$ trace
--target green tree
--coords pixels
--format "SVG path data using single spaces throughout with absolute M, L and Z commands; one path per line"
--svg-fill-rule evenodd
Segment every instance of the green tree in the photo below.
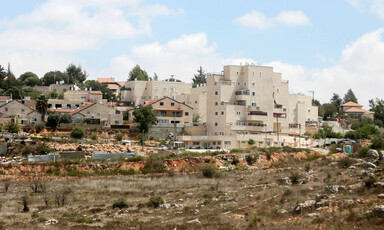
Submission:
M 6 78 L 7 73 L 4 68 L 4 67 L 0 65 L 0 81 L 4 80 L 5 76 Z
M 143 81 L 148 81 L 149 78 L 147 73 L 146 71 L 141 69 L 139 65 L 136 65 L 130 72 L 129 74 L 128 81 L 140 80 Z
M 103 95 L 103 99 L 107 99 L 109 101 L 115 100 L 115 96 L 111 90 L 109 89 L 108 89 L 107 85 L 100 83 L 94 80 L 88 80 L 84 82 L 81 87 L 83 89 L 87 88 L 88 89 L 92 89 L 92 91 L 101 91 Z
M 331 104 L 335 105 L 337 109 L 339 109 L 343 101 L 342 100 L 338 94 L 334 93 L 333 94 L 333 95 L 330 101 L 331 103 Z
M 321 108 L 323 113 L 323 117 L 325 121 L 326 120 L 329 118 L 335 117 L 337 113 L 337 108 L 334 104 L 330 103 L 326 103 L 321 106 Z
M 35 73 L 31 72 L 24 72 L 26 73 L 21 74 L 18 79 L 20 82 L 24 82 L 26 79 L 31 77 L 34 78 L 39 78 Z
M 52 128 L 54 130 L 56 130 L 60 123 L 60 114 L 58 113 L 50 113 L 48 116 L 46 124 L 46 126 Z
M 114 139 L 118 141 L 121 141 L 123 137 L 123 134 L 121 133 L 117 133 L 116 135 L 115 133 Z
M 197 87 L 198 85 L 205 84 L 206 82 L 206 75 L 202 68 L 202 66 L 199 66 L 201 67 L 197 70 L 198 72 L 198 74 L 195 74 L 193 80 L 192 78 L 193 83 L 193 87 Z
M 56 91 L 52 91 L 50 92 L 49 93 L 48 98 L 51 99 L 56 99 L 59 95 Z
M 19 124 L 17 122 L 13 121 L 9 122 L 8 122 L 6 126 L 6 130 L 10 133 L 18 133 L 20 131 Z
M 41 113 L 42 119 L 43 122 L 44 120 L 46 112 L 47 114 L 48 106 L 48 100 L 45 95 L 40 95 L 37 100 L 36 103 L 36 110 Z
M 85 135 L 85 131 L 82 127 L 78 126 L 75 126 L 72 130 L 70 134 L 71 137 L 76 139 L 80 139 L 84 137 Z
M 157 120 L 155 112 L 152 106 L 144 106 L 140 105 L 134 109 L 133 114 L 134 118 L 133 121 L 139 123 L 139 126 L 140 130 L 145 132 L 146 134 L 148 131 L 150 123 L 151 124 L 156 124 L 157 122 Z
M 158 76 L 155 72 L 154 75 L 153 79 L 154 81 L 158 81 Z
M 9 88 L 8 88 L 6 92 L 7 95 L 12 95 L 12 98 L 15 99 L 22 99 L 24 95 L 24 93 L 19 87 L 13 86 Z
M 358 103 L 358 101 L 353 91 L 351 90 L 353 89 L 349 89 L 345 95 L 344 98 L 344 103 L 351 102 Z
M 41 86 L 41 84 L 42 84 L 40 79 L 36 76 L 37 77 L 30 77 L 26 78 L 23 82 L 24 85 L 32 87 L 35 86 Z
M 374 112 L 374 119 L 379 121 L 384 122 L 384 100 L 376 98 L 375 100 L 371 99 L 370 101 L 369 99 L 369 104 L 371 108 L 370 110 L 373 112 Z
M 64 81 L 65 84 L 69 84 L 69 78 L 67 74 L 60 71 L 50 71 L 45 74 L 41 80 L 43 85 L 46 86 L 48 86 L 52 84 L 56 84 L 57 82 Z
M 87 72 L 84 70 L 83 70 L 81 66 L 78 66 L 78 67 L 73 64 L 70 64 L 67 68 L 65 73 L 66 73 L 69 79 L 69 83 L 71 84 L 78 83 L 82 83 L 86 80 L 87 76 Z

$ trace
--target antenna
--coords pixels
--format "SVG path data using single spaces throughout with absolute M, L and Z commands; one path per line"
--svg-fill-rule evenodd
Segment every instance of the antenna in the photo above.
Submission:
M 307 92 L 312 93 L 312 100 L 314 100 L 314 92 L 315 94 L 314 90 L 312 90 Z

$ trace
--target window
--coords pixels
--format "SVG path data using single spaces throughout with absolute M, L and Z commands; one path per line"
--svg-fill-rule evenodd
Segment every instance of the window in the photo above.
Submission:
M 252 86 L 255 86 L 255 82 L 252 82 Z
M 5 111 L 8 111 L 8 108 L 5 108 Z
M 218 106 L 218 102 L 215 102 L 215 106 Z
M 25 111 L 25 109 L 22 109 L 21 112 L 24 113 Z
M 308 112 L 310 112 L 310 109 L 308 109 Z
M 246 86 L 246 82 L 244 82 L 244 86 Z
M 178 112 L 172 112 L 172 117 L 181 117 L 181 115 L 182 115 L 180 111 L 176 111 Z
M 216 145 L 216 142 L 214 141 L 211 143 L 214 145 Z
M 237 82 L 237 85 L 240 85 L 240 82 Z
M 224 144 L 227 145 L 231 145 L 231 141 L 224 141 Z
M 69 108 L 71 108 L 71 104 L 67 104 L 67 108 L 71 109 Z
M 159 119 L 158 122 L 160 124 L 165 124 L 169 123 L 169 120 L 163 119 Z
M 185 116 L 189 116 L 189 112 L 185 112 Z
M 253 102 L 252 101 L 252 106 L 257 106 L 257 103 Z
M 286 112 L 286 108 L 283 108 L 283 111 Z
M 174 121 L 172 119 L 171 123 L 173 124 L 174 123 L 178 124 L 176 123 L 180 123 L 180 121 Z
M 115 120 L 115 124 L 119 124 L 119 121 L 117 120 Z
M 193 142 L 193 145 L 200 145 L 200 143 L 198 142 Z
M 171 106 L 174 106 L 176 104 L 173 102 L 171 102 Z
M 163 106 L 165 104 L 162 102 L 160 102 L 160 106 Z
M 241 112 L 236 112 L 237 115 L 241 115 Z
M 218 114 L 218 112 L 215 112 L 216 117 Z
M 215 122 L 215 126 L 218 126 L 218 124 L 219 123 Z
M 252 92 L 252 96 L 255 96 L 255 92 Z
M 195 104 L 198 104 L 198 101 L 195 101 Z
M 277 93 L 279 93 L 279 89 L 277 89 Z
M 88 97 L 84 96 L 81 96 L 81 99 L 86 99 Z
M 221 111 L 221 115 L 224 115 L 224 111 Z
M 90 111 L 88 111 L 87 114 L 90 114 Z
M 218 91 L 215 91 L 215 95 L 218 95 Z
M 100 113 L 97 113 L 97 115 L 100 115 Z M 116 112 L 117 112 L 117 111 L 116 110 Z
M 162 117 L 166 117 L 166 111 L 161 111 L 163 110 L 159 111 L 158 110 L 157 116 Z

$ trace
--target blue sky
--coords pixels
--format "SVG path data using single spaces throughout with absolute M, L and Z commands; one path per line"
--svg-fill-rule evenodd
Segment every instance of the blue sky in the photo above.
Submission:
M 289 80 L 291 92 L 309 94 L 310 89 L 315 91 L 315 97 L 326 103 L 334 92 L 343 96 L 349 88 L 353 89 L 361 104 L 367 106 L 369 99 L 377 97 L 383 98 L 384 74 L 384 43 L 382 38 L 384 18 L 384 0 L 326 0 L 322 1 L 282 0 L 269 1 L 253 0 L 212 0 L 208 1 L 172 0 L 44 0 L 0 0 L 1 5 L 0 12 L 0 64 L 6 66 L 9 61 L 16 76 L 28 71 L 36 72 L 41 78 L 46 72 L 53 70 L 64 70 L 69 63 L 83 66 L 89 74 L 89 79 L 100 77 L 113 77 L 117 80 L 126 80 L 130 69 L 137 63 L 152 76 L 156 72 L 163 80 L 172 74 L 184 81 L 189 82 L 200 65 L 208 72 L 220 72 L 223 65 L 230 64 L 251 63 L 273 66 L 277 72 L 281 72 L 284 79 Z

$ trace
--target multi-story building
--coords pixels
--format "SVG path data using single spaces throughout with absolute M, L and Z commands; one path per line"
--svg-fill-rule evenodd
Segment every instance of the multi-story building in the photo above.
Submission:
M 64 92 L 64 100 L 71 101 L 85 101 L 90 102 L 105 103 L 108 101 L 103 99 L 102 97 L 103 95 L 101 91 L 94 91 L 80 90 L 76 90 L 74 91 L 70 91 Z
M 195 122 L 205 123 L 207 120 L 206 111 L 207 113 L 207 107 L 206 109 L 207 103 L 207 89 L 206 85 L 202 85 L 204 86 L 200 86 L 191 89 L 190 93 L 183 93 L 179 95 L 176 95 L 176 100 L 182 102 L 187 105 L 191 106 L 195 111 L 194 116 L 195 114 Z
M 82 123 L 98 124 L 105 125 L 118 125 L 123 123 L 123 116 L 121 112 L 111 107 L 101 104 L 94 102 L 89 102 L 91 103 L 86 103 L 86 105 L 77 109 L 71 113 L 72 117 L 73 123 L 77 124 Z
M 131 106 L 135 106 L 140 104 L 144 104 L 145 101 L 150 100 L 156 99 L 164 97 L 169 97 L 175 100 L 177 95 L 186 94 L 190 94 L 192 88 L 192 84 L 188 83 L 180 82 L 158 81 L 129 81 L 125 83 L 125 87 L 121 91 L 121 101 L 125 102 L 130 103 Z
M 47 95 L 51 92 L 57 92 L 58 94 L 62 94 L 61 93 L 73 90 L 79 90 L 79 87 L 74 84 L 60 84 L 58 81 L 56 84 L 52 84 L 49 86 L 34 86 L 33 89 L 38 91 L 41 94 Z
M 22 124 L 38 124 L 42 122 L 41 117 L 42 119 L 41 114 L 37 111 L 29 107 L 21 102 L 14 100 L 0 106 L 0 122 L 2 123 L 13 120 L 15 122 Z
M 296 137 L 304 133 L 307 127 L 316 125 L 318 116 L 318 108 L 312 105 L 312 98 L 308 96 L 293 94 L 289 94 L 288 81 L 282 81 L 280 73 L 274 73 L 272 67 L 258 66 L 251 65 L 241 66 L 230 65 L 224 67 L 223 74 L 215 74 L 207 76 L 206 102 L 206 135 L 197 137 L 191 136 L 178 137 L 185 142 L 187 146 L 192 147 L 234 148 L 246 146 L 249 139 L 255 139 L 258 146 L 285 145 L 293 145 L 297 142 Z
M 108 85 L 106 86 L 112 91 L 114 95 L 117 95 L 120 91 L 119 92 L 120 87 L 124 86 L 125 84 L 125 82 L 121 81 L 118 82 L 113 79 L 115 78 L 98 78 L 97 81 L 98 82 L 102 84 Z

